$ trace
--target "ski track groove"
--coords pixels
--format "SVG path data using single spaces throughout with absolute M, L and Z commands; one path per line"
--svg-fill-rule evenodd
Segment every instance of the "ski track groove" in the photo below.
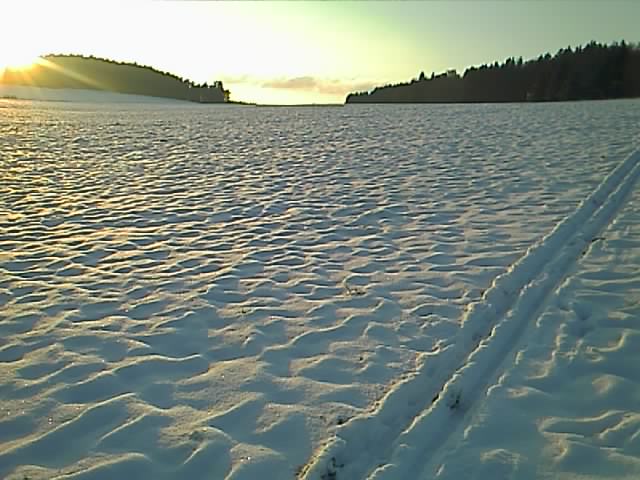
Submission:
M 586 199 L 545 237 L 531 248 L 505 273 L 497 277 L 480 301 L 470 306 L 464 316 L 461 329 L 451 343 L 432 353 L 423 354 L 420 365 L 414 376 L 400 382 L 376 406 L 376 410 L 346 423 L 310 460 L 301 473 L 302 480 L 356 479 L 383 480 L 414 477 L 422 471 L 420 478 L 432 478 L 441 452 L 445 450 L 454 433 L 460 429 L 477 400 L 513 350 L 528 326 L 536 319 L 549 296 L 563 280 L 575 262 L 602 230 L 613 221 L 640 176 L 640 149 L 621 162 Z M 411 414 L 403 415 L 409 407 Z

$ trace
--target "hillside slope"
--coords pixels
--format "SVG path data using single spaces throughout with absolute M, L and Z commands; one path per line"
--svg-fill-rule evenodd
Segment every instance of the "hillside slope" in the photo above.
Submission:
M 63 88 L 88 89 L 177 99 L 205 103 L 222 103 L 228 101 L 229 91 L 224 89 L 222 82 L 218 81 L 208 84 L 198 84 L 169 73 L 159 71 L 153 68 L 130 63 L 122 63 L 99 58 L 73 55 L 47 55 L 39 62 L 28 69 L 6 69 L 0 73 L 0 84 L 31 86 L 45 88 Z

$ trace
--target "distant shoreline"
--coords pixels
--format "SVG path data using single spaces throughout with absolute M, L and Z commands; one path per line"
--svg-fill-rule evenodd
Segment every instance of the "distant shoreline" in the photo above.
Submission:
M 328 104 L 254 104 L 255 106 L 262 107 L 276 107 L 280 108 L 285 107 L 343 107 L 347 104 L 341 103 L 332 103 Z
M 83 102 L 88 100 L 81 96 L 93 95 L 97 97 L 106 95 L 119 95 L 113 99 L 130 100 L 116 103 L 132 103 L 138 100 L 148 99 L 149 100 L 168 101 L 173 104 L 180 103 L 187 105 L 204 107 L 209 106 L 239 106 L 243 107 L 280 108 L 294 107 L 298 108 L 321 107 L 345 107 L 343 103 L 319 104 L 264 104 L 231 100 L 224 102 L 201 103 L 167 97 L 161 97 L 150 95 L 138 95 L 94 89 L 71 88 L 67 87 L 55 88 L 8 84 L 0 82 L 0 100 L 38 101 L 47 102 Z M 61 98 L 66 95 L 78 95 L 78 98 Z M 97 98 L 93 98 L 88 101 L 100 103 Z M 3 86 L 7 89 L 9 93 L 2 93 Z
M 411 102 L 405 102 L 401 101 L 395 102 L 374 101 L 366 102 L 363 101 L 346 103 L 341 106 L 376 105 L 395 105 L 393 106 L 404 105 L 412 106 L 419 105 L 531 105 L 552 104 L 590 102 L 625 101 L 640 100 L 640 97 L 615 97 L 613 98 L 600 98 L 592 99 L 586 98 L 582 99 L 560 100 L 528 101 L 461 101 L 421 102 L 417 101 Z
M 162 105 L 165 101 L 172 105 L 187 105 L 196 107 L 223 106 L 253 107 L 266 108 L 331 108 L 362 105 L 389 106 L 411 106 L 430 105 L 434 106 L 443 105 L 516 105 L 555 104 L 561 103 L 622 101 L 633 100 L 640 100 L 639 98 L 623 98 L 585 99 L 550 101 L 471 102 L 467 101 L 445 102 L 367 102 L 319 104 L 265 104 L 237 101 L 230 101 L 222 103 L 201 103 L 184 100 L 144 95 L 133 95 L 99 90 L 64 88 L 55 89 L 42 87 L 32 87 L 0 84 L 0 92 L 2 92 L 2 87 L 31 89 L 31 94 L 22 94 L 18 92 L 13 92 L 5 94 L 0 93 L 0 101 L 52 102 L 59 103 L 87 102 L 94 103 L 146 103 L 153 104 L 157 102 Z M 99 97 L 106 94 L 114 95 L 113 99 Z M 60 98 L 70 93 L 79 97 Z M 86 98 L 87 94 L 93 94 L 93 98 Z M 42 97 L 37 96 L 43 90 Z M 47 93 L 55 93 L 47 97 Z

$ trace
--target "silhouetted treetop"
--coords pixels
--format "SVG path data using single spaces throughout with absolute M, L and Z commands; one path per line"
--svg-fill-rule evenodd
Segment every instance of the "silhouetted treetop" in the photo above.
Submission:
M 8 69 L 0 74 L 0 83 L 51 88 L 80 88 L 178 99 L 204 103 L 221 103 L 229 100 L 229 91 L 224 89 L 222 82 L 216 81 L 211 84 L 203 83 L 198 85 L 191 81 L 173 74 L 135 63 L 121 62 L 92 56 L 72 55 L 46 55 L 41 62 L 26 70 Z
M 557 101 L 640 97 L 640 45 L 623 42 L 604 45 L 593 41 L 584 46 L 562 48 L 554 55 L 547 53 L 531 60 L 523 61 L 522 57 L 506 59 L 502 64 L 496 62 L 468 68 L 461 76 L 454 69 L 438 75 L 433 73 L 427 79 L 422 71 L 417 78 L 409 82 L 378 87 L 369 92 L 352 93 L 347 96 L 346 103 L 421 103 Z

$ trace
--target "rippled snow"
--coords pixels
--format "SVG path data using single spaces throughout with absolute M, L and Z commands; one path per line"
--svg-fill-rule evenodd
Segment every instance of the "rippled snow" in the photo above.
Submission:
M 464 306 L 480 297 L 491 281 L 574 209 L 639 142 L 640 101 L 516 105 L 348 106 L 341 108 L 263 108 L 169 104 L 129 105 L 0 101 L 0 476 L 40 478 L 97 478 L 133 475 L 173 478 L 254 478 L 257 472 L 272 471 L 272 478 L 289 478 L 336 425 L 368 407 L 413 367 L 415 356 L 445 343 L 458 328 Z

